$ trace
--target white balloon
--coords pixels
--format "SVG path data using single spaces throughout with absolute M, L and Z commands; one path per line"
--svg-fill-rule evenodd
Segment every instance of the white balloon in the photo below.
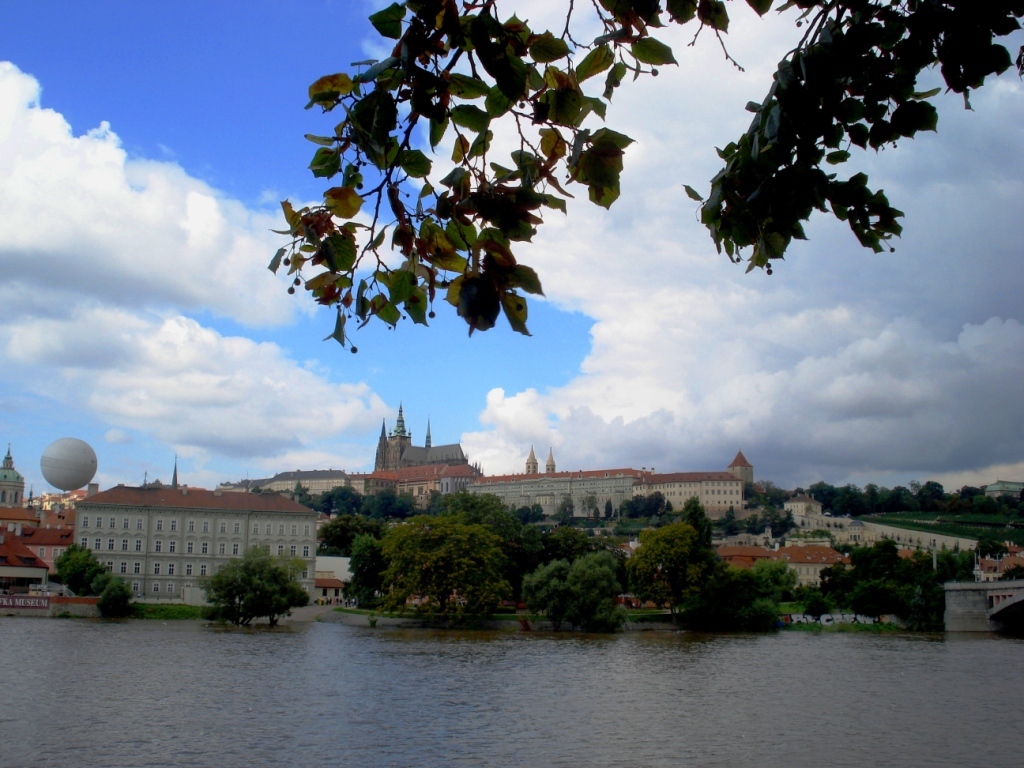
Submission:
M 84 441 L 74 438 L 61 438 L 50 444 L 43 453 L 40 463 L 42 473 L 47 482 L 54 487 L 66 491 L 82 488 L 92 480 L 97 470 L 97 456 L 91 446 Z

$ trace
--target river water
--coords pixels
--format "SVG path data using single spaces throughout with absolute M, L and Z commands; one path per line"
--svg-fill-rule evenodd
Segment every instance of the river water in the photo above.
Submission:
M 989 636 L 927 636 L 789 632 L 767 635 L 701 635 L 667 632 L 633 632 L 604 637 L 548 633 L 371 629 L 324 623 L 294 624 L 277 629 L 220 629 L 193 622 L 120 622 L 0 618 L 0 647 L 4 684 L 0 700 L 0 766 L 18 768 L 41 766 L 827 766 L 907 765 L 1012 766 L 1024 764 L 1024 640 Z

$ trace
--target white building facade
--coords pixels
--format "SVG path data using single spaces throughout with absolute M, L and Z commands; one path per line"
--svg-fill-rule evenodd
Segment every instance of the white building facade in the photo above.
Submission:
M 91 550 L 98 560 L 129 584 L 137 598 L 147 600 L 181 600 L 187 589 L 198 587 L 201 577 L 210 576 L 231 559 L 241 557 L 252 547 L 264 547 L 272 555 L 283 555 L 303 560 L 300 582 L 312 597 L 314 591 L 317 513 L 278 494 L 226 493 L 195 488 L 156 485 L 143 487 L 119 486 L 96 494 L 78 504 L 75 542 Z

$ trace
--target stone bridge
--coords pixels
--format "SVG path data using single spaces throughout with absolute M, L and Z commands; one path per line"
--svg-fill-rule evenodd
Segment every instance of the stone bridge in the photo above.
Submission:
M 1005 630 L 1017 632 L 1024 632 L 1024 580 L 1004 582 L 970 583 L 949 582 L 945 584 L 945 631 L 991 632 Z

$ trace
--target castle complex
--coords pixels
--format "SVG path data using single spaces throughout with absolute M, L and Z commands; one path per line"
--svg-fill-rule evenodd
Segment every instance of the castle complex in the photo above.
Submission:
M 382 423 L 382 428 L 376 452 L 374 472 L 386 471 L 434 465 L 468 465 L 469 461 L 459 444 L 432 446 L 429 421 L 427 427 L 425 443 L 422 447 L 412 445 L 412 433 L 406 430 L 403 409 L 400 404 L 395 428 L 388 434 L 386 430 L 386 423 Z

